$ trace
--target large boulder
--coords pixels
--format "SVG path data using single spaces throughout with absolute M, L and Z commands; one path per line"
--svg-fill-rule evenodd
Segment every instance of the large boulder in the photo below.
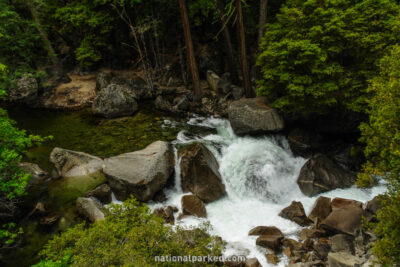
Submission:
M 279 214 L 279 216 L 297 223 L 298 224 L 302 226 L 307 226 L 311 224 L 311 222 L 306 215 L 302 203 L 300 202 L 293 201 L 290 205 L 282 210 Z
M 309 215 L 309 219 L 316 223 L 320 222 L 324 219 L 331 213 L 332 209 L 331 203 L 331 199 L 327 197 L 320 196 L 315 202 L 311 211 Z
M 225 187 L 222 181 L 221 176 L 218 170 L 219 166 L 217 161 L 214 156 L 203 144 L 198 143 L 185 150 L 182 154 L 180 165 L 181 166 L 182 188 L 184 192 L 191 192 L 205 202 L 208 203 L 218 199 L 225 194 Z
M 174 170 L 174 157 L 172 149 L 168 142 L 158 141 L 151 144 L 142 150 L 123 154 L 113 157 L 105 159 L 105 166 L 103 170 L 109 180 L 109 184 L 116 196 L 120 200 L 124 200 L 132 194 L 137 199 L 141 201 L 148 201 L 152 199 L 156 193 L 164 187 L 168 179 L 172 174 Z
M 54 165 L 53 176 L 57 178 L 58 177 L 68 177 L 87 176 L 98 172 L 102 170 L 104 161 L 102 159 L 88 154 L 83 152 L 79 152 L 55 147 L 50 155 L 50 160 Z
M 131 115 L 138 110 L 138 105 L 135 98 L 135 94 L 130 90 L 120 85 L 111 84 L 106 87 L 101 89 L 94 101 L 92 106 L 92 110 L 94 114 L 108 118 L 112 118 Z
M 8 96 L 8 100 L 11 102 L 18 102 L 29 103 L 36 99 L 38 95 L 38 91 L 39 87 L 37 80 L 32 75 L 28 74 L 24 74 L 24 75 L 15 81 L 16 86 L 10 90 L 9 89 Z
M 206 217 L 207 215 L 205 206 L 203 202 L 197 196 L 193 195 L 184 195 L 181 200 L 183 215 L 193 215 L 199 217 Z
M 90 221 L 93 222 L 104 220 L 105 217 L 103 212 L 102 211 L 102 204 L 95 199 L 91 198 L 78 198 L 76 201 L 76 208 L 78 213 L 82 215 Z
M 362 262 L 359 257 L 355 256 L 354 256 L 348 252 L 330 252 L 328 255 L 328 266 L 333 267 L 354 267 L 359 266 L 363 263 Z
M 347 188 L 353 185 L 356 179 L 356 175 L 345 170 L 341 167 L 336 164 L 325 156 L 321 154 L 317 154 L 311 158 L 306 162 L 302 168 L 298 177 L 297 182 L 302 192 L 306 195 L 310 197 L 314 196 L 318 194 L 339 188 Z
M 355 204 L 349 204 L 333 210 L 327 218 L 321 222 L 321 227 L 324 229 L 334 233 L 341 233 L 350 235 L 355 236 L 360 229 L 361 228 L 362 218 L 364 215 L 364 211 L 359 205 Z
M 252 134 L 261 134 L 281 131 L 284 127 L 284 122 L 282 118 L 275 109 L 269 107 L 267 103 L 266 98 L 262 97 L 258 97 L 256 98 L 246 99 L 242 99 L 232 102 L 229 107 L 228 112 L 229 120 L 233 129 L 235 133 L 239 135 Z

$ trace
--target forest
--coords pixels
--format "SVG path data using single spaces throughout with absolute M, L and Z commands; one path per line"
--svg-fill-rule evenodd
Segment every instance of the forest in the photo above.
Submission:
M 26 0 L 0 0 L 0 266 L 7 266 L 329 266 L 400 266 L 400 2 L 395 0 Z M 155 258 L 165 255 L 215 256 L 219 260 L 155 262 Z M 246 256 L 245 260 L 237 261 L 233 256 Z

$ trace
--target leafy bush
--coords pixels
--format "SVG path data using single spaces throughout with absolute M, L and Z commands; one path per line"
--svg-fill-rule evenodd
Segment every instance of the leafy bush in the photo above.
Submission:
M 330 107 L 342 105 L 353 111 L 364 111 L 368 85 L 366 81 L 377 74 L 377 64 L 387 46 L 392 45 L 400 40 L 398 23 L 400 7 L 394 0 L 357 0 L 353 1 L 343 0 L 288 0 L 277 15 L 277 22 L 266 25 L 265 36 L 261 45 L 261 53 L 258 59 L 258 64 L 261 68 L 263 76 L 259 86 L 258 94 L 267 96 L 274 106 L 286 112 L 298 111 L 304 114 L 315 113 L 323 113 Z
M 359 175 L 357 183 L 361 186 L 368 186 L 376 182 L 377 176 L 381 176 L 388 180 L 389 184 L 389 191 L 382 200 L 382 208 L 377 215 L 378 222 L 372 225 L 377 235 L 378 239 L 373 248 L 373 252 L 379 259 L 382 264 L 389 266 L 396 266 L 400 264 L 400 227 L 399 223 L 400 219 L 400 122 L 399 118 L 400 110 L 400 46 L 396 45 L 390 51 L 381 61 L 380 68 L 380 75 L 372 79 L 369 91 L 375 94 L 369 103 L 369 112 L 370 116 L 369 123 L 365 123 L 361 125 L 362 139 L 366 144 L 365 153 L 369 161 L 364 167 L 364 172 Z
M 21 171 L 18 165 L 21 161 L 22 155 L 25 151 L 35 143 L 39 143 L 42 139 L 37 136 L 28 135 L 23 131 L 16 128 L 14 123 L 8 116 L 6 111 L 0 108 L 0 209 L 1 211 L 0 222 L 4 223 L 0 228 L 0 244 L 3 245 L 12 243 L 16 237 L 18 233 L 22 233 L 20 229 L 15 229 L 15 224 L 10 222 L 15 213 L 17 199 L 24 194 L 27 182 L 30 177 L 31 176 Z M 6 67 L 0 63 L 0 86 L 6 78 Z M 5 90 L 0 87 L 0 100 L 4 99 L 6 95 Z
M 191 255 L 213 255 L 217 256 L 221 255 L 222 244 L 214 237 L 206 233 L 209 228 L 207 224 L 198 229 L 187 229 L 179 227 L 174 229 L 170 226 L 164 225 L 162 219 L 154 217 L 146 206 L 130 198 L 121 205 L 113 205 L 109 208 L 106 219 L 86 227 L 83 223 L 69 230 L 50 241 L 41 254 L 45 259 L 41 264 L 48 262 L 56 262 L 68 255 L 71 255 L 72 266 L 192 266 L 192 263 L 155 262 L 155 256 L 174 255 L 178 256 Z M 214 266 L 214 263 L 205 263 L 204 266 Z

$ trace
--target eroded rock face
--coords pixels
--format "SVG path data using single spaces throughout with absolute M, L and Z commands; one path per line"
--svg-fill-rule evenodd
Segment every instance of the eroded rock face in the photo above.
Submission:
M 203 202 L 197 196 L 193 195 L 187 195 L 183 196 L 181 201 L 182 205 L 182 210 L 184 215 L 193 215 L 199 217 L 206 217 L 207 215 L 205 206 Z
M 356 179 L 356 175 L 352 174 L 336 164 L 328 158 L 321 154 L 319 154 L 314 156 L 307 161 L 302 168 L 298 177 L 297 182 L 302 192 L 306 195 L 311 197 L 324 192 L 339 188 L 347 188 L 353 185 Z
M 198 143 L 190 147 L 183 152 L 180 165 L 181 166 L 182 188 L 184 192 L 191 192 L 201 199 L 203 201 L 207 203 L 214 201 L 221 197 L 226 193 L 224 184 L 222 182 L 221 176 L 218 170 L 219 166 L 213 154 L 202 144 Z
M 307 217 L 305 213 L 304 208 L 301 202 L 299 202 L 293 201 L 290 206 L 287 207 L 282 210 L 278 215 L 289 220 L 293 221 L 302 226 L 307 226 L 311 224 L 311 222 Z
M 138 105 L 135 98 L 135 94 L 130 90 L 120 85 L 111 84 L 106 87 L 101 89 L 94 101 L 92 106 L 92 110 L 94 114 L 108 118 L 112 118 L 132 115 L 134 113 L 138 110 Z
M 102 211 L 102 206 L 100 202 L 93 198 L 78 198 L 76 201 L 76 208 L 78 213 L 82 215 L 90 221 L 93 222 L 104 220 L 105 217 L 103 212 Z
M 229 107 L 228 112 L 229 120 L 233 129 L 235 133 L 239 135 L 252 134 L 262 134 L 281 131 L 284 127 L 284 122 L 281 116 L 277 112 L 276 110 L 268 106 L 266 99 L 263 97 L 258 97 L 256 98 L 246 99 L 242 99 L 232 102 Z
M 102 169 L 104 163 L 102 159 L 88 154 L 83 152 L 79 152 L 55 147 L 50 155 L 50 160 L 54 165 L 53 176 L 57 178 L 58 177 L 68 177 L 87 176 L 103 170 Z
M 17 80 L 16 81 L 16 87 L 9 91 L 8 94 L 8 100 L 11 102 L 19 102 L 28 103 L 33 101 L 38 95 L 38 90 L 39 88 L 37 80 L 33 77 L 28 74 L 24 74 L 22 77 Z
M 156 193 L 164 187 L 168 179 L 172 174 L 174 170 L 174 158 L 172 149 L 168 142 L 158 141 L 151 144 L 142 150 L 123 154 L 111 158 L 105 159 L 105 166 L 103 170 L 109 180 L 109 184 L 116 196 L 120 200 L 124 200 L 132 194 L 137 199 L 141 201 L 148 201 L 152 199 Z

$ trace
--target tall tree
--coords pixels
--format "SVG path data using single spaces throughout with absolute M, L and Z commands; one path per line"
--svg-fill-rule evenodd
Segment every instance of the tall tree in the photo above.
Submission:
M 48 53 L 48 55 L 53 65 L 59 73 L 61 65 L 60 66 L 58 58 L 48 37 L 46 32 L 43 28 L 39 18 L 37 9 L 33 0 L 26 0 L 26 4 L 34 22 L 44 45 Z
M 221 23 L 222 29 L 221 29 L 224 41 L 223 42 L 225 50 L 228 67 L 232 80 L 234 84 L 238 84 L 238 75 L 236 63 L 234 59 L 234 57 L 231 39 L 227 24 L 228 20 L 226 15 L 225 12 L 225 5 L 223 0 L 214 0 L 216 4 L 218 11 L 220 14 Z
M 191 74 L 193 87 L 194 101 L 197 102 L 200 100 L 202 93 L 197 65 L 196 62 L 191 34 L 189 22 L 186 5 L 186 1 L 184 0 L 179 0 L 181 15 L 183 28 L 184 32 L 186 48 L 189 67 Z
M 266 20 L 267 22 L 267 12 L 268 0 L 260 0 L 259 22 L 258 29 L 258 34 L 257 53 L 258 55 L 261 51 L 260 46 L 261 46 L 261 42 L 264 35 Z M 257 65 L 255 75 L 256 80 L 260 80 L 262 77 L 261 72 L 261 68 L 258 66 Z
M 241 1 L 243 0 L 235 0 L 236 7 L 237 21 L 238 40 L 239 44 L 240 56 L 240 60 L 242 73 L 243 83 L 245 95 L 247 98 L 251 98 L 255 96 L 255 94 L 251 87 L 248 68 L 246 48 L 245 37 L 243 21 L 242 6 Z

